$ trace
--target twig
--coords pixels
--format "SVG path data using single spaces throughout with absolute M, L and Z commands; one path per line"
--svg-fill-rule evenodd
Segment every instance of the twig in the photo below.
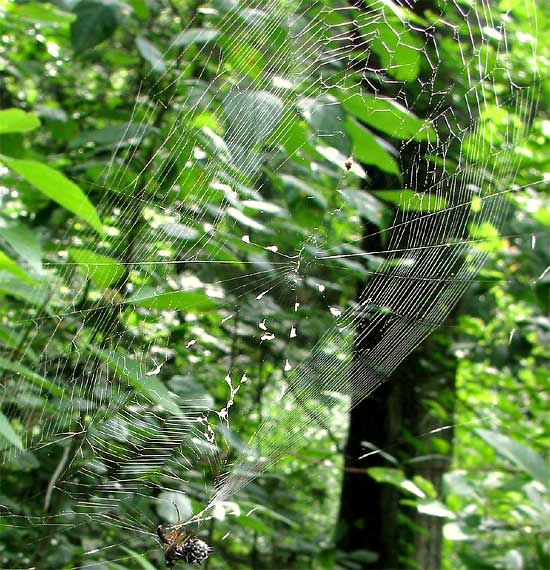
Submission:
M 49 509 L 52 495 L 56 483 L 66 466 L 69 456 L 71 450 L 71 446 L 66 446 L 63 451 L 62 456 L 55 470 L 52 475 L 48 484 L 47 489 L 44 500 L 44 504 L 43 509 L 46 514 Z

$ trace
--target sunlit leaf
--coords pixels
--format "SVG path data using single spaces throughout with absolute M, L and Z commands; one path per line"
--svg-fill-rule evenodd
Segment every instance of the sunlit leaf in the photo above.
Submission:
M 145 20 L 149 18 L 150 14 L 150 9 L 147 0 L 129 0 L 130 5 L 131 5 L 136 16 L 140 19 Z
M 345 109 L 363 122 L 395 138 L 404 139 L 428 140 L 432 141 L 436 140 L 436 133 L 428 122 L 417 117 L 407 109 L 392 99 L 379 97 L 366 93 L 356 93 L 350 96 L 344 91 L 342 102 Z
M 199 312 L 208 311 L 217 306 L 217 302 L 201 290 L 168 291 L 170 292 L 160 291 L 155 293 L 148 290 L 144 290 L 127 300 L 126 302 L 138 306 L 161 310 L 181 310 L 193 312 Z
M 120 280 L 124 274 L 124 265 L 111 257 L 105 256 L 86 249 L 69 248 L 68 250 L 71 258 L 79 264 L 79 268 L 99 287 L 108 287 Z
M 446 208 L 446 201 L 444 197 L 425 193 L 418 193 L 408 189 L 400 190 L 376 190 L 372 191 L 377 197 L 384 200 L 395 204 L 405 211 L 432 212 L 442 210 Z
M 167 224 L 163 224 L 160 228 L 161 231 L 171 237 L 183 240 L 192 240 L 197 238 L 199 234 L 197 230 L 189 226 L 183 224 L 175 223 L 169 223 Z
M 31 277 L 12 259 L 5 254 L 4 252 L 0 251 L 0 270 L 5 270 L 13 274 L 27 282 L 32 283 L 33 281 Z
M 0 160 L 47 196 L 62 206 L 87 222 L 99 232 L 103 233 L 102 223 L 95 208 L 80 188 L 60 172 L 40 162 L 24 159 L 14 159 L 0 154 Z
M 7 5 L 8 9 L 11 9 L 12 13 L 21 19 L 39 23 L 54 24 L 66 24 L 72 22 L 75 18 L 74 14 L 62 11 L 61 9 L 48 2 L 31 2 L 25 4 Z
M 193 515 L 193 510 L 191 501 L 187 495 L 181 492 L 169 491 L 163 491 L 158 496 L 156 508 L 157 514 L 164 520 L 172 524 L 188 520 Z
M 219 35 L 219 31 L 215 29 L 199 28 L 189 28 L 178 34 L 173 41 L 172 45 L 177 46 L 184 46 L 196 43 L 205 43 L 213 40 Z
M 336 148 L 346 157 L 351 153 L 351 143 L 342 126 L 344 116 L 344 112 L 339 101 L 331 95 L 326 94 L 316 98 L 307 97 L 301 98 L 297 103 L 298 108 L 315 134 L 321 138 L 326 145 Z
M 344 188 L 339 191 L 340 194 L 349 205 L 357 210 L 359 214 L 374 224 L 380 226 L 382 222 L 382 218 L 385 210 L 384 204 L 374 197 L 371 193 L 353 188 Z
M 445 518 L 452 519 L 456 518 L 456 515 L 443 504 L 439 501 L 435 500 L 431 500 L 427 501 L 420 501 L 417 505 L 417 510 L 422 514 Z
M 40 120 L 35 114 L 26 112 L 20 109 L 13 108 L 11 109 L 0 110 L 0 134 L 5 133 L 26 132 L 34 130 L 40 126 Z
M 505 457 L 547 488 L 549 483 L 549 473 L 547 465 L 543 458 L 532 448 L 525 444 L 519 442 L 501 433 L 480 428 L 475 430 L 497 453 Z
M 226 126 L 225 140 L 229 142 L 236 142 L 240 147 L 252 148 L 266 140 L 278 125 L 284 109 L 282 100 L 267 91 L 243 91 L 233 90 L 223 99 L 223 110 Z
M 383 171 L 398 175 L 400 171 L 398 164 L 392 155 L 388 150 L 389 146 L 380 139 L 376 138 L 369 130 L 362 126 L 356 121 L 352 119 L 348 119 L 345 124 L 347 132 L 349 133 L 353 142 L 353 157 L 359 161 L 366 164 L 374 165 Z
M 166 66 L 162 54 L 157 47 L 144 37 L 138 36 L 135 41 L 140 54 L 150 63 L 153 70 L 162 73 L 166 71 Z
M 230 206 L 227 210 L 227 214 L 241 224 L 252 229 L 262 232 L 270 232 L 269 228 L 246 215 L 240 211 Z

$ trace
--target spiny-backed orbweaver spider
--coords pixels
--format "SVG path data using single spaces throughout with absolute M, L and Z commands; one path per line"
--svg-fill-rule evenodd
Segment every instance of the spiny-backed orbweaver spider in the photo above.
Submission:
M 178 513 L 178 521 L 175 525 L 169 526 L 166 531 L 162 524 L 157 527 L 157 534 L 164 548 L 165 563 L 169 567 L 173 567 L 180 559 L 189 564 L 196 564 L 201 565 L 211 553 L 213 549 L 200 539 L 191 535 L 187 534 L 183 526 L 179 521 L 179 510 Z

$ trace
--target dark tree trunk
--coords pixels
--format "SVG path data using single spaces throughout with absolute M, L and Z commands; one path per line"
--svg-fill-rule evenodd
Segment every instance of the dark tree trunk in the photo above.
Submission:
M 454 384 L 456 361 L 450 354 L 451 328 L 442 328 L 429 338 L 369 397 L 359 402 L 351 409 L 336 543 L 340 550 L 348 553 L 359 550 L 368 550 L 378 554 L 378 559 L 371 563 L 364 562 L 362 567 L 382 569 L 419 567 L 423 570 L 440 568 L 443 519 L 418 514 L 416 510 L 400 504 L 400 499 L 406 497 L 393 485 L 376 483 L 365 471 L 372 467 L 400 467 L 409 478 L 417 474 L 429 480 L 440 492 L 443 475 L 450 463 L 452 432 L 450 428 L 430 434 L 426 433 L 452 424 L 455 397 Z M 391 303 L 396 314 L 380 321 L 375 329 L 366 316 L 356 332 L 355 363 L 361 377 L 360 367 L 368 363 L 364 355 L 379 343 L 390 320 L 415 317 L 410 313 L 401 314 L 400 305 L 410 299 L 418 299 L 417 305 L 421 308 L 439 303 L 439 297 L 445 290 L 446 278 L 432 288 L 420 299 L 418 281 L 402 279 Z M 384 251 L 379 229 L 365 222 L 363 247 L 364 251 Z M 396 225 L 401 225 L 401 239 L 391 247 L 407 249 L 410 237 L 400 222 L 407 218 L 396 217 Z M 379 189 L 395 187 L 395 181 L 381 173 L 372 183 Z M 434 215 L 433 222 L 422 227 L 427 235 L 437 235 L 438 218 Z M 385 458 L 382 452 L 360 459 L 375 447 L 397 459 L 397 465 Z M 377 286 L 395 285 L 388 274 L 388 281 L 378 281 Z M 433 262 L 446 266 L 447 259 L 443 256 Z M 462 215 L 461 208 L 454 208 L 454 215 Z M 425 530 L 416 532 L 411 529 L 419 527 Z M 358 295 L 359 302 L 365 303 L 365 299 Z M 454 269 L 447 267 L 447 276 Z M 454 226 L 447 219 L 449 229 Z M 430 401 L 437 402 L 437 406 L 430 405 Z
M 402 366 L 389 381 L 384 384 L 369 397 L 358 404 L 351 410 L 348 439 L 345 450 L 345 458 L 337 541 L 339 549 L 348 553 L 358 550 L 368 550 L 378 553 L 376 562 L 363 564 L 364 569 L 410 568 L 413 561 L 423 570 L 439 568 L 441 562 L 442 528 L 443 519 L 419 514 L 413 509 L 401 506 L 399 500 L 404 497 L 395 486 L 375 482 L 365 471 L 373 466 L 397 467 L 381 454 L 374 454 L 362 459 L 357 459 L 369 452 L 367 442 L 396 458 L 409 479 L 418 474 L 431 482 L 440 493 L 443 474 L 449 467 L 452 435 L 451 427 L 426 436 L 426 433 L 451 424 L 454 401 L 455 360 L 446 356 L 449 342 L 445 335 L 439 334 L 426 341 Z M 437 417 L 433 412 L 428 400 L 436 401 L 444 411 Z M 426 532 L 411 530 L 415 525 L 403 524 L 403 514 Z M 434 438 L 439 440 L 434 447 Z

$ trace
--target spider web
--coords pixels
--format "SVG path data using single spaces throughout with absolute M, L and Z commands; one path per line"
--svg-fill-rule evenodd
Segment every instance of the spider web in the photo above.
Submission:
M 118 147 L 94 188 L 105 189 L 96 205 L 105 229 L 103 234 L 76 219 L 44 264 L 44 275 L 9 323 L 22 335 L 2 366 L 11 374 L 1 403 L 33 402 L 18 416 L 28 435 L 24 448 L 38 452 L 60 444 L 64 453 L 52 473 L 44 501 L 44 516 L 24 515 L 3 504 L 15 527 L 43 526 L 45 539 L 94 521 L 133 532 L 126 546 L 146 550 L 155 545 L 158 513 L 176 523 L 174 503 L 183 511 L 178 525 L 202 528 L 204 522 L 234 511 L 236 494 L 319 430 L 381 385 L 421 341 L 442 324 L 500 241 L 498 230 L 505 218 L 520 159 L 519 152 L 535 99 L 530 80 L 519 86 L 509 76 L 508 11 L 491 9 L 488 4 L 446 3 L 428 20 L 415 13 L 415 4 L 383 2 L 359 4 L 283 2 L 216 4 L 177 36 L 161 61 L 170 63 L 145 79 Z M 328 220 L 356 219 L 355 229 L 336 240 L 318 219 L 298 236 L 288 223 L 289 236 L 273 232 L 269 220 L 289 215 L 277 193 L 292 192 L 305 204 L 328 201 L 315 187 L 324 185 L 331 191 Z M 271 367 L 267 409 L 255 415 L 259 427 L 245 445 L 231 429 L 230 418 L 242 394 L 251 389 L 258 371 L 239 347 L 238 338 L 254 338 L 260 363 Z M 399 206 L 388 226 L 365 235 L 358 214 L 379 216 L 383 203 L 363 192 L 376 168 L 394 176 L 401 189 L 377 196 Z M 83 555 L 81 567 L 92 567 L 127 556 L 115 544 L 97 544 Z M 226 402 L 219 408 L 196 380 L 205 369 L 217 371 Z M 206 313 L 231 340 L 225 346 L 209 336 L 200 322 Z M 451 79 L 448 74 L 449 43 L 460 47 L 462 75 Z M 368 129 L 369 125 L 401 142 L 395 155 Z M 341 290 L 326 289 L 330 271 L 341 275 Z M 312 314 L 326 332 L 314 340 L 309 318 Z M 203 508 L 192 514 L 187 497 L 200 498 Z M 363 245 L 377 236 L 383 248 L 365 251 Z M 286 187 L 272 188 L 276 172 Z M 375 141 L 374 150 L 372 156 L 361 146 Z M 73 508 L 54 510 L 69 498 Z M 190 44 L 197 49 L 191 59 L 185 50 Z M 319 176 L 319 184 L 309 184 L 311 174 Z M 364 284 L 356 297 L 355 284 Z

